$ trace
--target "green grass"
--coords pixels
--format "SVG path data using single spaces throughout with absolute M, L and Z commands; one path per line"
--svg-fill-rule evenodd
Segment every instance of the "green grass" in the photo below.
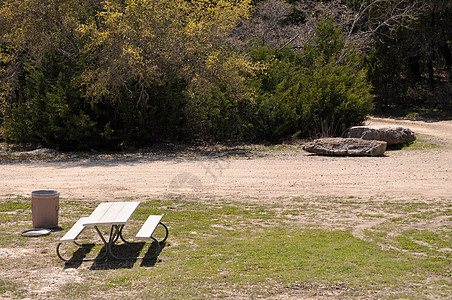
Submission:
M 416 140 L 413 142 L 394 145 L 390 145 L 388 146 L 388 150 L 396 150 L 421 151 L 425 151 L 437 149 L 442 147 L 441 142 L 442 141 L 436 140 L 431 136 L 423 134 L 416 134 Z
M 20 232 L 31 225 L 29 199 L 6 196 L 0 202 L 0 218 L 9 220 L 1 225 L 2 233 L 0 248 L 19 253 L 1 261 L 0 272 L 0 298 L 42 297 L 73 299 L 93 298 L 109 299 L 119 297 L 128 299 L 211 299 L 244 297 L 249 299 L 264 298 L 270 299 L 282 294 L 289 296 L 322 296 L 333 295 L 338 298 L 394 299 L 405 298 L 415 299 L 444 298 L 452 292 L 451 253 L 447 248 L 452 244 L 450 221 L 439 225 L 434 229 L 416 229 L 412 225 L 426 219 L 417 217 L 420 211 L 431 219 L 443 220 L 451 215 L 446 202 L 426 205 L 415 201 L 407 212 L 407 206 L 393 201 L 363 201 L 345 198 L 297 199 L 286 205 L 278 204 L 266 205 L 218 200 L 204 201 L 181 199 L 156 200 L 152 199 L 134 199 L 142 202 L 125 231 L 126 237 L 134 234 L 149 214 L 165 213 L 164 220 L 171 234 L 157 262 L 135 261 L 121 262 L 108 260 L 78 264 L 66 264 L 57 259 L 55 252 L 56 242 L 79 217 L 89 215 L 99 202 L 62 198 L 60 208 L 60 225 L 63 229 L 45 237 L 27 238 L 20 236 Z M 354 237 L 351 229 L 336 229 L 321 222 L 321 213 L 331 213 L 338 209 L 346 213 L 358 209 L 366 209 L 369 213 L 361 213 L 362 220 L 384 220 L 365 231 L 366 239 Z M 50 285 L 48 278 L 53 276 L 68 276 L 68 280 L 60 282 L 43 294 L 24 286 Z M 91 240 L 97 236 L 86 229 L 80 239 Z M 95 247 L 88 255 L 96 255 L 102 247 Z M 310 220 L 310 225 L 300 225 L 300 221 Z M 144 247 L 138 250 L 143 254 L 148 250 Z M 338 225 L 342 220 L 329 220 Z M 336 228 L 347 228 L 346 224 Z
M 404 118 L 412 120 L 428 120 L 432 121 L 451 120 L 452 116 L 451 112 L 446 111 L 438 109 L 423 107 L 397 108 L 393 108 L 391 109 L 387 108 L 385 112 L 375 111 L 374 114 L 377 115 L 387 117 Z
M 452 235 L 450 231 L 442 232 L 435 232 L 423 230 L 410 229 L 403 232 L 397 239 L 402 247 L 408 250 L 422 252 L 426 252 L 435 253 L 435 249 L 443 249 L 447 248 L 451 246 Z

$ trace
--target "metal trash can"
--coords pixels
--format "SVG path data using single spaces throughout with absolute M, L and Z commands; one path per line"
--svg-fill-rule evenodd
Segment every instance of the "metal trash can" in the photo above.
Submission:
M 51 228 L 58 227 L 59 202 L 59 198 L 60 192 L 53 190 L 36 190 L 31 193 L 32 197 L 32 222 L 34 228 Z

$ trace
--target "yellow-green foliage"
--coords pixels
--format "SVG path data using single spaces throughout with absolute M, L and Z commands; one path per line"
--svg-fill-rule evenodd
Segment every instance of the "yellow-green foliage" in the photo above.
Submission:
M 177 0 L 160 0 L 156 1 L 131 0 L 123 2 L 106 1 L 98 17 L 87 24 L 81 24 L 77 30 L 90 41 L 83 50 L 87 55 L 95 53 L 102 62 L 89 69 L 84 76 L 90 91 L 93 95 L 111 94 L 131 81 L 138 82 L 143 89 L 170 76 L 186 78 L 194 91 L 207 90 L 211 84 L 222 83 L 226 85 L 235 86 L 242 81 L 237 71 L 250 69 L 251 65 L 243 55 L 233 54 L 226 45 L 229 32 L 240 19 L 249 17 L 250 1 L 237 1 L 225 0 L 213 1 L 197 0 L 193 1 Z
M 21 64 L 27 60 L 39 60 L 49 51 L 56 51 L 70 59 L 85 62 L 85 71 L 81 80 L 90 96 L 118 95 L 118 89 L 138 84 L 143 92 L 141 100 L 145 94 L 144 90 L 154 84 L 163 82 L 169 77 L 182 77 L 188 79 L 194 89 L 207 89 L 212 83 L 223 82 L 235 86 L 243 80 L 238 75 L 239 70 L 249 70 L 251 66 L 244 56 L 230 51 L 227 46 L 229 32 L 234 28 L 239 20 L 250 17 L 251 0 L 238 1 L 228 0 L 207 1 L 163 0 L 93 1 L 49 0 L 44 3 L 38 0 L 10 0 L 1 2 L 0 10 L 1 32 L 0 68 L 1 87 L 0 92 L 3 100 L 14 98 L 20 74 Z

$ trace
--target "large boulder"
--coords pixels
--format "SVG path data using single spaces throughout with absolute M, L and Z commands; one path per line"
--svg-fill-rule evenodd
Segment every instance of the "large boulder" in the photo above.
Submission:
M 342 156 L 383 156 L 387 146 L 387 143 L 383 141 L 370 140 L 366 140 L 355 138 L 321 138 L 323 139 L 318 139 L 304 145 L 303 148 L 307 152 L 321 155 Z
M 408 143 L 415 141 L 416 139 L 415 133 L 408 128 L 399 126 L 377 125 L 372 126 L 357 126 L 349 128 L 348 138 L 360 138 L 366 140 L 374 140 L 385 141 L 389 145 Z

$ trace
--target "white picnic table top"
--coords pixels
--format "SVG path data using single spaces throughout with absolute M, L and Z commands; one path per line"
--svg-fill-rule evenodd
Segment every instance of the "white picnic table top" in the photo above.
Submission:
M 90 216 L 86 218 L 83 222 L 84 227 L 85 226 L 110 225 L 125 225 L 128 221 L 137 208 L 140 202 L 103 202 L 92 212 Z

